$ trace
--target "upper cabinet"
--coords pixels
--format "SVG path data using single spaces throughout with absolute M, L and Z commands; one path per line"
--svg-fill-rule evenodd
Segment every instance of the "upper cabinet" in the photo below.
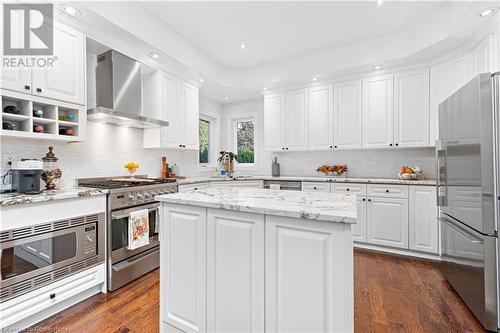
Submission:
M 362 147 L 362 110 L 361 106 L 362 102 L 361 91 L 361 81 L 359 80 L 337 83 L 334 84 L 334 148 L 342 149 L 343 148 L 349 149 L 360 148 Z
M 474 60 L 473 53 L 468 53 L 464 55 L 445 62 L 438 63 L 430 68 L 430 124 L 429 128 L 430 132 L 430 145 L 434 146 L 436 141 L 439 137 L 438 114 L 438 105 L 469 81 L 474 75 Z
M 296 151 L 307 150 L 308 144 L 308 128 L 307 124 L 308 122 L 308 89 L 300 89 L 302 90 L 293 91 L 286 94 L 285 117 L 285 150 Z
M 393 146 L 393 75 L 386 75 L 384 76 L 367 78 L 362 81 L 363 87 L 363 104 L 362 108 L 363 126 L 363 133 L 362 140 L 364 148 L 380 148 Z
M 308 124 L 308 138 L 309 150 L 325 150 L 333 148 L 333 135 L 334 131 L 333 112 L 333 85 L 327 85 L 310 88 L 309 91 L 309 101 Z
M 157 148 L 162 147 L 176 149 L 183 149 L 198 150 L 199 94 L 198 88 L 179 79 L 159 71 L 143 75 L 143 107 L 145 115 L 159 119 L 169 121 L 169 126 L 160 128 L 144 129 L 144 148 Z
M 421 147 L 429 145 L 429 74 L 428 69 L 406 71 L 395 74 L 394 79 L 394 145 L 401 147 Z
M 485 73 L 490 73 L 494 71 L 495 65 L 494 53 L 495 43 L 493 34 L 488 34 L 476 47 L 473 52 L 474 58 L 474 71 L 475 75 Z
M 2 88 L 18 92 L 32 94 L 36 96 L 77 104 L 85 105 L 85 97 L 84 36 L 77 31 L 54 21 L 54 56 L 58 58 L 53 62 L 54 66 L 46 69 L 10 69 L 8 70 L 2 69 Z
M 270 151 L 294 151 L 307 150 L 308 134 L 308 89 L 295 90 L 284 94 L 269 95 L 265 97 L 264 106 L 265 139 L 266 145 L 266 149 Z
M 266 149 L 269 151 L 279 151 L 283 150 L 284 146 L 284 106 L 285 108 L 284 94 L 278 94 L 274 95 L 269 95 L 264 98 L 264 117 L 265 135 Z

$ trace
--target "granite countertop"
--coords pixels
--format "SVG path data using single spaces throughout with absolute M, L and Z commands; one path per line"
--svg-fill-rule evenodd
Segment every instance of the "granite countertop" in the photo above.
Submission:
M 313 182 L 326 182 L 349 183 L 364 183 L 383 184 L 406 185 L 423 185 L 432 186 L 436 185 L 436 180 L 404 180 L 388 178 L 342 178 L 324 177 L 302 176 L 283 176 L 279 177 L 265 176 L 239 176 L 234 178 L 224 177 L 197 177 L 182 179 L 178 180 L 177 184 L 181 185 L 194 184 L 206 182 L 227 181 L 258 180 L 294 181 Z
M 8 206 L 26 204 L 49 201 L 85 197 L 99 195 L 103 195 L 109 192 L 107 190 L 88 188 L 61 188 L 63 189 L 47 190 L 42 191 L 40 194 L 29 195 L 27 194 L 11 193 L 5 194 L 0 194 L 0 206 Z
M 356 195 L 325 193 L 316 193 L 296 191 L 286 191 L 244 188 L 209 188 L 190 192 L 168 194 L 155 197 L 158 201 L 177 204 L 215 208 L 271 215 L 299 218 L 311 220 L 346 223 L 357 223 L 357 210 Z

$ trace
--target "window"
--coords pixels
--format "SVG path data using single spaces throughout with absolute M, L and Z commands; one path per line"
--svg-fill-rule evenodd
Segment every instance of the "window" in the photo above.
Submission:
M 210 159 L 211 144 L 210 135 L 210 121 L 202 119 L 199 120 L 199 164 L 207 164 L 211 162 Z
M 255 162 L 255 139 L 254 135 L 255 133 L 254 120 L 239 120 L 235 122 L 235 137 L 236 150 L 238 157 L 238 162 L 241 166 L 243 164 L 249 165 L 253 165 Z

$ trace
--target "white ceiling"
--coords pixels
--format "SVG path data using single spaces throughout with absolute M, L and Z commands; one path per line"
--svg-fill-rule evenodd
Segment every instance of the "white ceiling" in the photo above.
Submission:
M 447 1 L 398 2 L 388 1 L 379 6 L 373 1 L 311 2 L 144 2 L 140 4 L 167 25 L 195 45 L 219 64 L 230 68 L 246 69 L 292 58 L 405 30 L 413 26 L 445 5 Z M 243 40 L 247 46 L 243 51 L 239 46 Z

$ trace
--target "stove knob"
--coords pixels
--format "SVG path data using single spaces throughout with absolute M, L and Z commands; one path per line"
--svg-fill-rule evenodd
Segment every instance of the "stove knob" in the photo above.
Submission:
M 133 194 L 129 194 L 128 197 L 129 200 L 135 200 L 135 196 Z
M 141 193 L 138 193 L 137 195 L 137 199 L 143 199 L 144 197 L 145 196 Z
M 150 193 L 145 193 L 144 197 L 145 195 L 145 198 L 151 198 L 152 194 Z

